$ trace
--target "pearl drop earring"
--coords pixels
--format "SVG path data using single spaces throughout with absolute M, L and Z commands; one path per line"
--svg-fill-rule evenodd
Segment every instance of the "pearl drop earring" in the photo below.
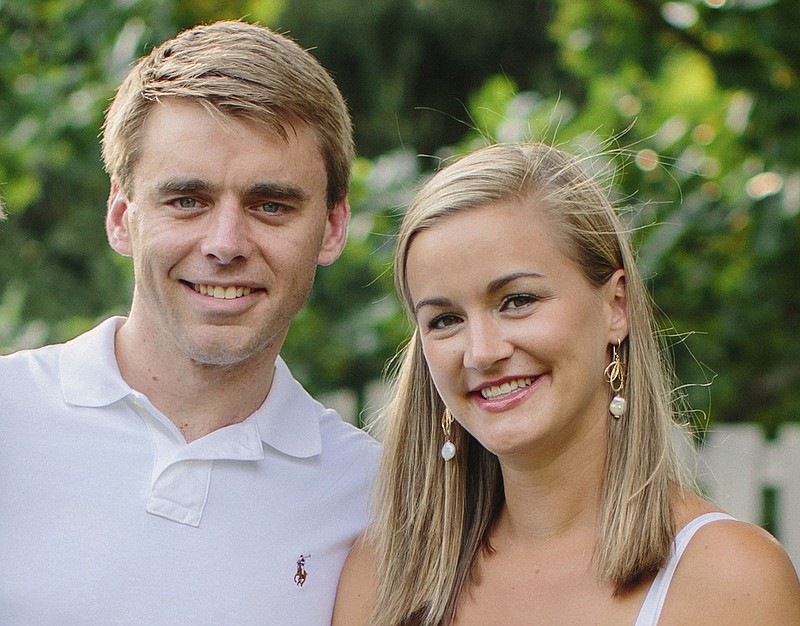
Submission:
M 452 413 L 446 408 L 445 409 L 442 415 L 441 425 L 445 437 L 445 441 L 441 449 L 441 455 L 445 462 L 449 461 L 454 458 L 456 451 L 456 447 L 451 440 L 451 426 L 454 420 Z
M 625 365 L 620 358 L 621 346 L 621 340 L 618 338 L 618 346 L 612 346 L 612 360 L 606 368 L 604 373 L 615 395 L 612 399 L 609 406 L 609 411 L 615 419 L 620 419 L 625 412 L 626 408 L 626 399 L 621 395 L 624 387 L 625 379 Z

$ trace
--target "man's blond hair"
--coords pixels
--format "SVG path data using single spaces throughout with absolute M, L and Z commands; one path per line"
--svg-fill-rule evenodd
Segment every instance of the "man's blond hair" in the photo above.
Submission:
M 312 129 L 327 171 L 327 201 L 329 207 L 346 198 L 354 152 L 351 121 L 344 99 L 332 78 L 312 55 L 290 39 L 261 26 L 239 21 L 223 21 L 190 29 L 163 43 L 137 62 L 122 83 L 106 114 L 102 137 L 102 155 L 106 170 L 128 193 L 132 193 L 132 171 L 141 155 L 142 130 L 151 108 L 160 99 L 175 98 L 196 101 L 216 114 L 247 119 L 266 126 L 286 136 L 294 124 L 306 124 Z

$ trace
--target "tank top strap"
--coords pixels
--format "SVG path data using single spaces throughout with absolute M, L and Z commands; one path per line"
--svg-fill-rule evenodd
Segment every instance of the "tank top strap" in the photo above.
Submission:
M 671 581 L 678 564 L 686 548 L 696 532 L 708 523 L 724 520 L 736 520 L 726 513 L 712 512 L 700 516 L 692 520 L 677 533 L 673 542 L 668 560 L 655 577 L 645 598 L 634 626 L 657 626 Z

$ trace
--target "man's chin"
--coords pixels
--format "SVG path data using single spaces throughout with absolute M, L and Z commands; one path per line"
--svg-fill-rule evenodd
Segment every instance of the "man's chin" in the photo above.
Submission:
M 247 344 L 237 345 L 232 341 L 196 344 L 184 347 L 184 352 L 195 366 L 216 367 L 232 367 L 240 365 L 253 359 L 264 352 L 266 345 L 253 345 Z

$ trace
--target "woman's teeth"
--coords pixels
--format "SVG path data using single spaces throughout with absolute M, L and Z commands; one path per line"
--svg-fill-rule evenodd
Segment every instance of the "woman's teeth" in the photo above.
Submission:
M 509 394 L 516 390 L 531 385 L 532 379 L 530 378 L 523 378 L 506 382 L 498 386 L 487 387 L 479 391 L 484 399 L 495 399 Z

